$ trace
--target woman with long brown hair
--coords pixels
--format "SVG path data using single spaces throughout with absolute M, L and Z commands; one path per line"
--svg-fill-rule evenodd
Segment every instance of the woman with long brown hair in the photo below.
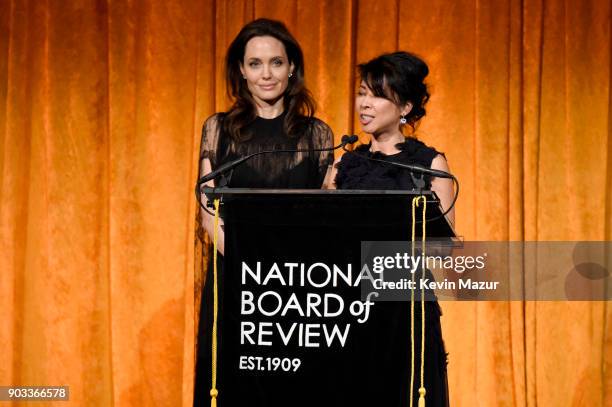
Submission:
M 324 178 L 333 161 L 333 153 L 329 151 L 322 152 L 314 151 L 331 147 L 333 143 L 333 136 L 329 127 L 322 121 L 314 117 L 314 102 L 304 83 L 304 63 L 301 48 L 295 39 L 281 22 L 265 19 L 258 19 L 244 26 L 228 48 L 226 59 L 226 76 L 228 91 L 234 102 L 229 111 L 215 114 L 208 118 L 203 127 L 200 154 L 200 177 L 225 164 L 250 154 L 268 150 L 300 150 L 301 152 L 270 154 L 256 156 L 233 170 L 226 178 L 227 186 L 235 188 L 321 188 Z M 207 280 L 204 287 L 202 311 L 200 315 L 194 405 L 210 404 L 210 332 L 205 329 L 212 319 L 210 301 L 211 295 L 211 273 L 207 273 Z M 201 210 L 202 228 L 212 237 L 214 230 L 214 219 L 208 212 Z M 224 253 L 223 219 L 217 229 L 219 253 Z M 214 186 L 212 181 L 206 185 Z
M 298 43 L 281 22 L 265 19 L 259 19 L 245 25 L 229 47 L 226 58 L 226 77 L 229 94 L 235 102 L 228 112 L 215 114 L 208 118 L 203 126 L 200 159 L 200 177 L 223 164 L 252 153 L 267 150 L 310 150 L 332 147 L 334 137 L 329 127 L 322 121 L 314 117 L 314 102 L 304 83 L 304 71 L 303 54 Z M 257 156 L 235 169 L 229 179 L 229 187 L 268 188 L 320 188 L 326 173 L 333 160 L 332 151 L 304 153 L 287 153 Z M 204 229 L 212 236 L 212 216 L 202 211 Z M 219 231 L 219 249 L 223 253 L 223 225 Z

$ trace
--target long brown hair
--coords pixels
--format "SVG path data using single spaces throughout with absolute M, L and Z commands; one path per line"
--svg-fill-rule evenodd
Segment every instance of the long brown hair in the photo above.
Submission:
M 235 101 L 223 120 L 223 130 L 237 142 L 248 140 L 252 136 L 243 129 L 257 118 L 255 102 L 242 76 L 240 67 L 243 62 L 246 45 L 251 38 L 261 36 L 271 36 L 283 43 L 289 62 L 294 64 L 293 74 L 289 79 L 289 83 L 284 95 L 284 107 L 286 114 L 283 125 L 285 134 L 292 138 L 300 133 L 305 122 L 303 118 L 310 118 L 314 115 L 315 105 L 311 95 L 304 85 L 304 61 L 302 51 L 298 43 L 282 22 L 261 18 L 253 21 L 244 26 L 229 46 L 226 57 L 226 71 L 227 93 Z

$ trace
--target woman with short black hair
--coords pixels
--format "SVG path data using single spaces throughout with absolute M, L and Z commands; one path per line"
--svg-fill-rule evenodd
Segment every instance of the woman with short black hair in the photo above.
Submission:
M 394 162 L 415 165 L 449 172 L 445 156 L 412 136 L 419 121 L 426 113 L 425 107 L 430 95 L 424 81 L 429 71 L 425 61 L 407 52 L 396 52 L 382 55 L 358 66 L 361 82 L 355 101 L 355 107 L 363 131 L 371 136 L 370 143 L 357 147 L 353 153 L 345 153 L 334 167 L 331 176 L 337 189 L 418 190 L 414 176 L 409 170 L 390 164 Z M 414 331 L 416 377 L 413 377 L 412 405 L 417 406 L 422 386 L 427 407 L 448 406 L 448 388 L 447 384 L 446 355 L 442 338 L 440 322 L 441 310 L 437 302 L 428 300 L 425 304 L 424 382 L 420 383 L 421 306 L 414 307 Z M 394 338 L 408 346 L 411 342 L 410 333 L 401 328 L 411 319 L 409 305 L 386 302 L 379 302 L 376 306 L 384 309 L 390 323 L 389 332 L 394 332 L 402 338 Z M 451 205 L 454 194 L 452 182 L 448 179 L 424 176 L 424 188 L 433 190 L 440 199 L 441 208 L 446 211 Z M 380 389 L 387 392 L 386 397 L 393 399 L 393 405 L 407 405 L 408 392 L 396 392 L 392 389 Z M 410 352 L 405 355 L 397 355 L 397 362 L 406 377 L 405 384 L 411 375 Z M 454 210 L 448 212 L 448 219 L 454 223 Z M 407 137 L 404 133 L 408 127 L 410 131 Z

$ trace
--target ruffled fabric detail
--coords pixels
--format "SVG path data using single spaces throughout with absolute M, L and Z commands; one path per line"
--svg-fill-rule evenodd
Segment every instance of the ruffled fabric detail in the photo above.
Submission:
M 386 155 L 380 152 L 369 152 L 370 144 L 362 145 L 356 148 L 354 154 L 345 153 L 337 165 L 338 171 L 335 182 L 339 189 L 403 189 L 410 190 L 416 188 L 409 171 L 399 167 L 369 160 L 366 157 L 387 161 L 418 165 L 429 168 L 434 157 L 441 153 L 414 138 L 407 138 L 405 142 L 395 145 L 401 152 L 391 155 Z M 426 188 L 430 187 L 431 178 L 425 176 Z M 414 174 L 418 179 L 421 175 Z

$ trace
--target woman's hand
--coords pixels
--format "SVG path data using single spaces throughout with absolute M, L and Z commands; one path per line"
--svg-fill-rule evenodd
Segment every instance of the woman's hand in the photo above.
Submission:
M 200 208 L 201 212 L 201 216 L 202 222 L 204 229 L 211 239 L 212 241 L 214 234 L 214 217 L 204 210 L 205 209 Z M 222 219 L 219 219 L 219 222 L 217 230 L 218 235 L 217 238 L 217 248 L 219 253 L 223 255 L 224 253 L 224 223 Z M 209 159 L 202 159 L 202 174 L 208 174 L 211 170 L 211 164 Z M 208 199 L 203 192 L 201 195 L 201 202 L 205 207 L 208 203 Z M 210 187 L 214 187 L 214 183 L 212 180 L 204 184 Z
M 321 188 L 323 189 L 327 189 L 334 190 L 336 189 L 335 179 L 338 171 L 337 166 L 341 159 L 341 157 L 337 158 L 331 166 L 329 166 Z

